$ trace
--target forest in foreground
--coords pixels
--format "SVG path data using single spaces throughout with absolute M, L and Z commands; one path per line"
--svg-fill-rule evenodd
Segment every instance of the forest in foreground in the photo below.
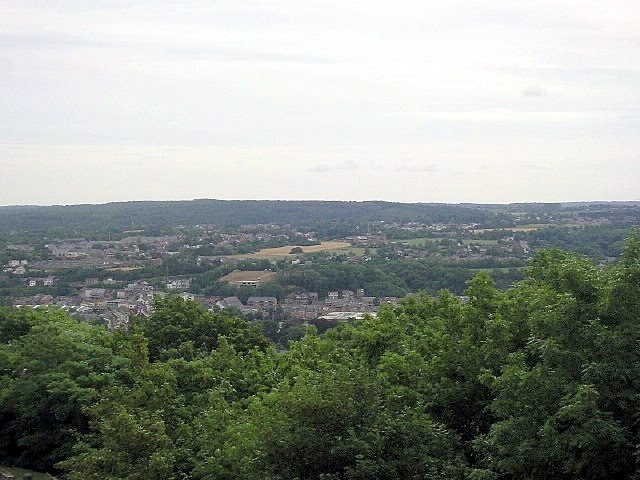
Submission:
M 382 307 L 377 317 L 339 326 L 320 336 L 311 330 L 285 352 L 277 352 L 257 326 L 227 314 L 205 312 L 198 304 L 171 297 L 158 301 L 152 317 L 136 319 L 128 331 L 107 332 L 103 327 L 82 323 L 58 310 L 0 309 L 0 464 L 23 466 L 73 480 L 256 479 L 470 479 L 640 479 L 640 231 L 630 237 L 617 263 L 601 268 L 587 258 L 558 250 L 539 251 L 530 263 L 524 280 L 506 290 L 499 290 L 488 275 L 480 274 L 468 282 L 466 303 L 444 290 L 435 298 L 422 295 L 406 298 L 397 306 Z

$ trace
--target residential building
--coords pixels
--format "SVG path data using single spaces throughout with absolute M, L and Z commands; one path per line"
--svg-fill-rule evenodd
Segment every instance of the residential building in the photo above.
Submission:
M 263 310 L 277 306 L 277 299 L 274 297 L 250 297 L 247 301 L 247 305 L 252 308 L 255 308 L 259 310 Z
M 237 297 L 233 296 L 234 297 L 227 297 L 217 302 L 216 305 L 217 306 L 222 309 L 230 308 L 231 307 L 235 308 L 242 309 L 245 307 L 240 301 Z

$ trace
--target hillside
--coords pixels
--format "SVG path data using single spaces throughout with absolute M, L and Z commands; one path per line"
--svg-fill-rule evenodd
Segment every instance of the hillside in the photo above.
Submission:
M 67 228 L 82 231 L 102 230 L 108 227 L 117 229 L 205 224 L 215 224 L 233 226 L 269 223 L 300 225 L 310 225 L 321 222 L 413 221 L 427 223 L 449 222 L 462 223 L 486 223 L 496 216 L 492 213 L 476 208 L 443 204 L 407 204 L 376 201 L 360 202 L 316 201 L 267 201 L 213 200 L 204 199 L 189 201 L 124 202 L 93 205 L 41 206 L 10 206 L 0 207 L 0 233 L 12 230 L 40 230 L 55 229 L 63 225 Z

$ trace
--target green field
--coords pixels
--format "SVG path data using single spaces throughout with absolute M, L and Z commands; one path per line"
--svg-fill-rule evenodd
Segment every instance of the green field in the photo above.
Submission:
M 491 231 L 502 230 L 506 232 L 508 231 L 519 232 L 529 232 L 538 230 L 554 226 L 554 224 L 546 223 L 542 223 L 540 224 L 525 224 L 512 227 L 496 228 L 492 228 L 474 229 L 473 231 L 476 233 L 481 233 Z
M 404 243 L 408 244 L 412 246 L 422 246 L 425 242 L 430 240 L 436 242 L 443 239 L 435 238 L 418 237 L 404 240 L 399 240 L 398 243 Z M 496 245 L 498 242 L 498 240 L 488 239 L 463 239 L 462 244 L 467 245 L 471 244 L 474 245 Z M 452 238 L 447 239 L 453 242 L 457 242 L 459 240 Z
M 416 238 L 412 238 L 404 240 L 397 240 L 398 243 L 405 243 L 413 246 L 418 245 L 422 245 L 424 244 L 426 240 L 438 240 L 436 239 L 426 238 L 422 237 L 418 237 Z
M 482 245 L 486 246 L 491 245 L 496 245 L 498 244 L 498 240 L 488 239 L 465 239 L 464 241 L 463 239 L 463 244 L 468 245 Z
M 346 255 L 350 255 L 363 256 L 366 249 L 363 247 L 350 247 L 342 249 L 335 249 L 325 250 L 325 252 L 332 254 L 340 255 L 344 254 Z M 375 248 L 369 248 L 369 252 L 373 254 L 378 250 Z

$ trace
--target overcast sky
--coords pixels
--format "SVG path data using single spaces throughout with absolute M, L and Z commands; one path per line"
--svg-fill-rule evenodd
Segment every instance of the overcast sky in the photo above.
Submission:
M 640 4 L 637 0 L 415 1 L 173 0 L 103 1 L 81 0 L 2 0 L 0 7 L 0 204 L 98 203 L 123 200 L 216 198 L 223 199 L 376 199 L 412 202 L 499 202 L 603 200 L 640 200 Z

